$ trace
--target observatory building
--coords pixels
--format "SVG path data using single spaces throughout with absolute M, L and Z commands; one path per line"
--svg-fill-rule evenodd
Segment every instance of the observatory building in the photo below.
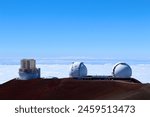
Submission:
M 117 63 L 113 68 L 113 72 L 112 73 L 113 77 L 119 78 L 117 77 L 122 78 L 130 78 L 132 75 L 132 70 L 130 66 L 128 64 L 124 63 Z
M 71 66 L 71 70 L 69 74 L 70 77 L 82 77 L 87 76 L 87 68 L 84 64 L 83 62 L 73 62 Z
M 21 62 L 21 68 L 19 69 L 19 73 L 20 79 L 24 80 L 28 80 L 33 79 L 40 78 L 40 68 L 36 68 L 36 61 L 33 59 L 22 59 Z
M 87 71 L 88 71 L 86 66 L 85 66 L 83 62 L 73 62 L 71 66 L 71 69 L 69 74 L 71 78 L 78 80 L 109 80 L 107 81 L 111 80 L 126 81 L 128 82 L 141 83 L 141 82 L 134 78 L 132 78 L 132 70 L 130 66 L 128 64 L 124 63 L 116 63 L 118 64 L 114 65 L 112 75 L 87 75 Z

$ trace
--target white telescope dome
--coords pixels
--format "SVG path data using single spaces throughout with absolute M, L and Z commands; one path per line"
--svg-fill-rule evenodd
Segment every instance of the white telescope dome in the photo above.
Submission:
M 87 68 L 84 64 L 83 62 L 73 62 L 71 66 L 71 70 L 69 74 L 70 77 L 80 77 L 87 76 Z
M 130 66 L 128 64 L 124 63 L 117 63 L 113 68 L 112 76 L 113 75 L 115 77 L 124 78 L 128 78 L 132 76 L 132 70 Z

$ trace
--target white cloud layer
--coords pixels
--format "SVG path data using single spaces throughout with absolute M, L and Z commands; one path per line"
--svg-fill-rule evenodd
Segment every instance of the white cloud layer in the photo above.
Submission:
M 68 77 L 70 66 L 70 65 L 55 64 L 45 65 L 39 64 L 41 65 L 37 65 L 38 68 L 41 68 L 41 76 L 46 78 L 53 77 L 53 76 L 61 78 L 62 77 Z M 131 65 L 133 72 L 133 77 L 139 80 L 144 83 L 150 82 L 150 64 L 139 64 L 135 65 Z M 5 82 L 14 78 L 19 77 L 18 73 L 19 65 L 0 65 L 0 84 L 4 83 Z M 111 75 L 113 64 L 86 64 L 86 65 L 88 69 L 88 74 L 91 75 Z

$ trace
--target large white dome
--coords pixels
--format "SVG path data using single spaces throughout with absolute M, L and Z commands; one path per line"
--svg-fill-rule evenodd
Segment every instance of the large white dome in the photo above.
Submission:
M 83 62 L 73 62 L 71 66 L 71 69 L 69 75 L 71 77 L 80 77 L 87 76 L 87 68 L 84 64 Z
M 113 71 L 112 74 L 114 77 L 127 78 L 131 77 L 132 75 L 132 70 L 130 66 L 128 64 L 124 63 L 118 63 L 113 67 Z

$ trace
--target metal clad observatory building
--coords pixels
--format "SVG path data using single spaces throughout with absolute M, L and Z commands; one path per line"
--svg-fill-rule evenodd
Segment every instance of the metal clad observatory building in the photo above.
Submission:
M 21 68 L 19 69 L 19 73 L 20 79 L 24 80 L 28 80 L 33 79 L 40 78 L 40 68 L 36 68 L 36 61 L 33 59 L 22 59 L 21 62 Z
M 113 68 L 113 72 L 112 73 L 113 77 L 117 77 L 116 78 L 118 77 L 123 78 L 130 78 L 132 75 L 132 70 L 130 66 L 128 64 L 124 63 L 117 63 Z
M 73 62 L 71 66 L 71 70 L 69 74 L 70 77 L 80 77 L 87 76 L 87 68 L 84 64 L 83 62 Z

